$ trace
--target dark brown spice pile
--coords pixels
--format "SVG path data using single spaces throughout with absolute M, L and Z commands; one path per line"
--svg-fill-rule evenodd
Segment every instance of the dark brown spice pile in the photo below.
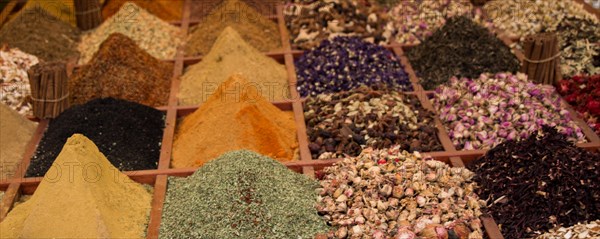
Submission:
M 448 81 L 452 76 L 472 78 L 478 78 L 481 73 L 517 72 L 521 66 L 519 60 L 511 53 L 509 48 L 499 39 L 493 35 L 485 28 L 478 25 L 470 19 L 463 16 L 450 18 L 445 25 L 419 45 L 411 49 L 407 52 L 407 56 L 410 62 L 417 74 L 421 79 L 421 83 L 425 89 L 432 90 Z
M 18 16 L 7 23 L 0 29 L 0 44 L 7 44 L 12 48 L 17 48 L 27 53 L 37 56 L 40 60 L 44 61 L 67 60 L 78 56 L 77 45 L 81 34 L 79 30 L 53 16 L 41 8 L 37 7 L 21 12 Z
M 488 210 L 500 225 L 505 238 L 532 238 L 534 231 L 547 231 L 559 225 L 568 227 L 580 222 L 600 219 L 600 181 L 598 177 L 600 173 L 600 154 L 587 151 L 568 142 L 565 137 L 554 129 L 544 126 L 543 135 L 537 136 L 533 135 L 520 142 L 508 141 L 490 150 L 486 155 L 472 163 L 468 168 L 476 173 L 474 179 L 480 186 L 476 193 L 488 203 Z
M 367 87 L 362 87 L 355 90 L 329 94 L 324 94 L 308 98 L 305 104 L 305 117 L 307 124 L 307 131 L 310 142 L 309 146 L 313 159 L 322 158 L 333 158 L 344 157 L 344 155 L 355 156 L 359 155 L 364 147 L 372 147 L 376 149 L 388 148 L 399 143 L 401 150 L 425 152 L 439 151 L 444 150 L 437 137 L 437 131 L 433 123 L 435 115 L 430 111 L 425 110 L 415 96 L 404 95 L 395 91 L 383 91 L 372 90 Z
M 58 117 L 51 121 L 41 141 L 26 173 L 26 177 L 40 177 L 45 175 L 60 152 L 67 139 L 74 134 L 82 134 L 94 142 L 100 150 L 115 167 L 122 171 L 156 169 L 158 164 L 164 125 L 164 113 L 153 108 L 127 101 L 111 98 L 95 99 L 83 105 L 75 106 L 61 113 Z M 63 177 L 67 171 L 63 167 Z
M 150 106 L 163 106 L 167 104 L 173 70 L 173 64 L 158 60 L 139 48 L 133 40 L 119 33 L 114 33 L 105 41 L 101 45 L 99 50 L 94 56 L 90 64 L 84 66 L 70 79 L 69 86 L 71 94 L 71 103 L 76 104 L 82 104 L 94 98 L 111 97 L 123 99 Z

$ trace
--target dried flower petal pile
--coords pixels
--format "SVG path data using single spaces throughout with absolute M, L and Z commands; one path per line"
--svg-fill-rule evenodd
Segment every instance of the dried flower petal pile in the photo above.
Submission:
M 423 152 L 442 151 L 443 149 L 437 137 L 437 131 L 434 124 L 434 113 L 423 108 L 417 97 L 406 95 L 393 91 L 374 91 L 366 87 L 362 87 L 351 91 L 329 94 L 322 94 L 315 97 L 309 97 L 305 103 L 304 112 L 310 142 L 309 146 L 313 159 L 322 158 L 339 158 L 345 155 L 358 156 L 364 147 L 371 147 L 376 149 L 387 148 L 400 143 L 402 150 Z
M 416 44 L 420 43 L 427 37 L 431 36 L 437 29 L 445 24 L 448 18 L 455 16 L 467 16 L 472 17 L 471 13 L 474 9 L 473 5 L 468 1 L 463 0 L 431 1 L 403 0 L 387 12 L 398 30 L 395 36 L 396 42 L 403 44 Z M 477 11 L 473 17 L 475 21 L 479 22 L 481 18 L 481 12 Z
M 341 91 L 347 91 L 364 85 L 369 86 L 385 86 L 389 88 L 404 91 L 408 91 L 412 90 L 412 85 L 398 59 L 394 54 L 383 47 L 366 42 L 356 37 L 336 37 L 335 39 L 323 41 L 319 46 L 307 52 L 295 62 L 298 78 L 298 90 L 302 96 L 313 96 L 323 93 L 333 93 Z
M 311 1 L 311 3 L 297 3 L 287 6 L 284 11 L 288 28 L 291 33 L 291 43 L 294 48 L 305 49 L 310 49 L 317 46 L 323 41 L 327 39 L 332 39 L 338 36 L 354 36 L 379 45 L 387 44 L 391 39 L 393 32 L 393 25 L 388 23 L 387 15 L 378 14 L 380 9 L 374 6 L 368 7 L 353 0 L 334 0 L 332 1 Z
M 571 141 L 580 142 L 587 141 L 581 129 L 572 119 L 568 110 L 563 107 L 560 96 L 555 92 L 554 87 L 535 84 L 527 81 L 526 75 L 520 73 L 516 75 L 505 73 L 493 74 L 482 74 L 478 79 L 452 78 L 449 83 L 436 89 L 433 100 L 434 108 L 440 113 L 439 117 L 445 125 L 447 129 L 455 147 L 466 150 L 481 149 L 488 149 L 497 145 L 506 140 L 515 140 L 526 138 L 531 134 L 541 129 L 543 125 L 557 126 L 559 132 L 566 135 Z
M 0 101 L 18 112 L 22 115 L 31 115 L 31 102 L 29 98 L 31 94 L 28 74 L 27 72 L 31 66 L 38 64 L 38 58 L 23 52 L 16 48 L 10 49 L 4 48 L 0 50 L 0 83 L 2 86 L 0 93 Z
M 582 221 L 595 220 L 600 219 L 600 181 L 597 176 L 600 175 L 600 155 L 575 146 L 567 141 L 565 137 L 554 129 L 545 126 L 540 135 L 533 135 L 519 142 L 513 141 L 506 142 L 489 151 L 485 156 L 472 163 L 468 168 L 477 174 L 474 179 L 481 187 L 476 190 L 482 199 L 486 199 L 489 211 L 500 226 L 505 238 L 531 238 L 534 231 L 546 231 L 559 225 L 570 226 Z
M 593 76 L 575 76 L 569 79 L 561 80 L 557 87 L 558 91 L 570 105 L 571 105 L 578 111 L 597 134 L 600 134 L 600 123 L 599 119 L 600 115 L 600 75 L 595 75 Z
M 436 87 L 446 82 L 453 76 L 473 78 L 478 76 L 483 73 L 512 72 L 518 71 L 520 67 L 520 62 L 505 44 L 499 39 L 490 33 L 488 29 L 478 25 L 470 19 L 463 16 L 448 18 L 448 22 L 441 28 L 419 45 L 409 50 L 406 54 L 417 75 L 421 78 L 421 83 L 425 89 L 432 90 Z
M 460 238 L 483 238 L 480 216 L 483 203 L 474 192 L 476 185 L 471 179 L 474 173 L 464 168 L 451 168 L 442 162 L 423 157 L 417 153 L 412 154 L 400 150 L 400 147 L 394 147 L 388 150 L 375 150 L 367 149 L 357 158 L 347 158 L 331 167 L 324 169 L 325 177 L 321 182 L 317 207 L 319 212 L 337 231 L 329 233 L 329 238 L 382 238 L 413 238 L 417 235 L 421 238 L 448 238 L 450 234 Z

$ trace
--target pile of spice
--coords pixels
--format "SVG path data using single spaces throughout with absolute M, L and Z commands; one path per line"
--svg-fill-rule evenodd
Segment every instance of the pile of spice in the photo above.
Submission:
M 46 0 L 28 0 L 20 11 L 26 11 L 30 9 L 39 8 L 43 9 L 53 16 L 62 21 L 68 23 L 74 27 L 76 27 L 76 17 L 74 4 L 74 0 L 54 0 L 50 1 Z M 105 0 L 99 0 L 100 4 Z
M 117 13 L 126 2 L 131 2 L 159 18 L 165 21 L 182 21 L 182 13 L 184 0 L 108 0 L 105 6 L 103 7 L 102 12 L 104 19 L 108 19 Z M 138 14 L 138 8 L 129 8 L 130 14 Z
M 126 36 L 119 33 L 112 33 L 101 45 L 88 65 L 82 66 L 69 81 L 71 104 L 82 104 L 96 98 L 113 97 L 127 100 L 150 106 L 167 106 L 173 73 L 173 64 L 158 60 L 138 47 L 134 41 Z
M 178 47 L 183 44 L 184 33 L 177 27 L 165 22 L 131 2 L 126 2 L 116 14 L 106 20 L 97 28 L 90 32 L 83 35 L 78 47 L 81 56 L 79 60 L 79 64 L 84 64 L 88 63 L 99 49 L 100 45 L 113 33 L 120 33 L 134 40 L 139 47 L 154 57 L 162 60 L 174 58 Z
M 402 1 L 389 10 L 388 14 L 391 20 L 398 29 L 395 39 L 399 44 L 419 44 L 426 38 L 432 35 L 437 29 L 445 24 L 448 18 L 455 16 L 466 16 L 471 17 L 477 22 L 481 22 L 481 11 L 475 11 L 473 6 L 469 1 L 461 0 L 435 1 L 425 1 L 410 0 L 406 1 Z
M 338 36 L 353 36 L 364 39 L 365 41 L 380 45 L 388 44 L 392 37 L 393 31 L 393 25 L 389 23 L 386 15 L 378 14 L 382 11 L 375 5 L 369 7 L 351 0 L 336 0 L 334 1 L 316 1 L 308 4 L 303 4 L 297 3 L 288 5 L 284 10 L 287 27 L 291 33 L 290 40 L 293 48 L 306 49 L 310 49 L 316 47 L 323 41 L 327 39 L 330 40 Z
M 24 153 L 28 144 L 32 137 L 36 128 L 36 124 L 24 118 L 15 111 L 11 109 L 6 105 L 0 104 L 0 181 L 11 178 L 19 166 L 23 158 Z
M 494 27 L 504 32 L 509 36 L 518 38 L 538 33 L 545 29 L 552 28 L 559 24 L 562 19 L 569 16 L 584 16 L 595 17 L 585 10 L 581 4 L 568 0 L 555 0 L 551 1 L 539 0 L 513 0 L 509 1 L 496 0 L 487 2 L 482 9 L 486 12 L 486 17 L 490 19 Z
M 600 155 L 575 146 L 554 129 L 546 126 L 540 134 L 531 136 L 521 141 L 508 141 L 490 150 L 486 155 L 472 163 L 467 167 L 476 173 L 474 180 L 481 186 L 476 191 L 481 198 L 486 199 L 489 211 L 498 223 L 505 238 L 530 238 L 538 231 L 547 231 L 559 225 L 564 226 L 570 226 L 580 222 L 600 219 L 600 181 L 596 179 L 600 172 Z
M 590 238 L 600 238 L 600 220 L 596 220 L 588 223 L 579 223 L 573 226 L 565 228 L 566 227 L 554 228 L 549 231 L 534 238 L 536 239 L 552 239 L 575 238 L 581 239 Z
M 228 27 L 223 30 L 210 51 L 200 62 L 194 65 L 190 66 L 182 77 L 178 97 L 180 105 L 197 105 L 205 101 L 213 92 L 217 86 L 227 80 L 233 74 L 241 74 L 248 80 L 250 85 L 246 85 L 243 87 L 254 87 L 258 89 L 261 95 L 271 101 L 279 101 L 290 99 L 289 87 L 286 68 L 273 59 L 264 55 L 258 50 L 254 48 L 248 43 L 231 27 Z
M 0 224 L 0 230 L 3 238 L 144 238 L 150 211 L 152 196 L 148 190 L 125 175 L 117 171 L 91 141 L 83 135 L 74 134 L 65 144 L 61 152 L 54 162 L 53 166 L 57 172 L 64 172 L 61 174 L 51 173 L 40 183 L 32 197 L 25 202 L 15 207 Z
M 520 62 L 514 54 L 512 54 L 509 47 L 483 27 L 478 25 L 470 19 L 463 16 L 449 18 L 447 23 L 421 44 L 411 49 L 407 52 L 407 56 L 417 74 L 421 78 L 421 83 L 426 90 L 433 90 L 438 86 L 448 81 L 452 76 L 472 78 L 478 77 L 481 73 L 514 72 L 519 70 L 520 66 Z
M 213 10 L 219 7 L 223 2 L 218 0 L 207 0 L 203 1 L 192 1 L 191 6 L 191 12 L 190 21 L 203 21 L 208 14 Z M 267 16 L 275 16 L 276 12 L 276 7 L 280 4 L 284 4 L 288 0 L 242 0 L 246 5 L 252 7 L 256 11 L 262 15 Z M 227 9 L 227 11 L 231 12 L 238 9 Z M 241 12 L 246 11 L 238 8 Z M 242 4 L 238 6 L 243 7 Z
M 58 117 L 51 121 L 43 137 L 40 142 L 26 174 L 27 177 L 41 177 L 47 172 L 58 155 L 63 145 L 72 134 L 82 134 L 94 141 L 101 151 L 115 167 L 122 171 L 156 169 L 159 158 L 164 125 L 164 113 L 152 108 L 131 102 L 109 98 L 91 100 L 83 105 L 74 106 L 63 112 Z
M 561 51 L 561 62 L 562 66 L 561 70 L 563 75 L 569 77 L 580 74 L 600 74 L 600 61 L 596 60 L 600 55 L 600 45 L 597 43 L 600 42 L 600 23 L 597 18 L 581 16 L 565 17 L 554 31 L 557 31 L 561 41 L 560 45 Z
M 233 75 L 230 79 L 221 84 L 215 92 L 193 113 L 185 117 L 180 123 L 175 136 L 171 166 L 177 168 L 199 167 L 211 160 L 229 151 L 246 149 L 254 151 L 281 161 L 290 161 L 298 158 L 298 145 L 296 127 L 293 112 L 286 113 L 273 105 L 263 97 L 259 93 L 246 79 L 239 75 Z
M 445 125 L 456 149 L 472 150 L 477 149 L 489 149 L 507 140 L 509 141 L 527 138 L 531 134 L 541 129 L 543 125 L 557 126 L 559 132 L 566 135 L 572 141 L 585 143 L 586 139 L 581 129 L 571 117 L 570 113 L 563 105 L 560 97 L 552 86 L 539 85 L 527 81 L 527 76 L 520 73 L 516 75 L 505 73 L 493 74 L 482 74 L 478 79 L 452 78 L 449 83 L 436 89 L 433 100 L 434 107 Z
M 0 101 L 18 112 L 22 115 L 31 115 L 32 111 L 30 87 L 28 73 L 29 68 L 38 63 L 38 58 L 23 52 L 15 48 L 9 49 L 5 46 L 0 49 L 0 82 L 1 86 L 0 97 Z
M 169 178 L 161 225 L 160 238 L 167 238 L 312 238 L 315 234 L 327 231 L 328 227 L 318 215 L 314 205 L 318 183 L 309 177 L 294 172 L 272 159 L 250 151 L 242 150 L 227 153 L 201 167 L 189 178 Z
M 583 119 L 585 119 L 592 129 L 598 134 L 600 134 L 600 92 L 596 89 L 600 89 L 600 73 L 599 75 L 587 76 L 575 76 L 569 79 L 565 79 L 560 81 L 557 87 L 558 91 L 569 104 L 574 107 L 575 110 L 579 112 Z
M 42 61 L 46 61 L 67 60 L 78 56 L 76 47 L 79 40 L 80 32 L 78 29 L 58 19 L 41 8 L 34 8 L 20 12 L 18 16 L 5 24 L 0 30 L 0 43 L 7 44 L 12 48 L 17 48 L 24 52 L 34 55 Z
M 251 45 L 263 52 L 281 49 L 281 37 L 277 24 L 240 0 L 226 0 L 214 9 L 195 27 L 191 31 L 186 44 L 186 55 L 192 56 L 197 55 L 204 55 L 209 51 L 223 30 L 228 27 L 232 27 Z
M 298 81 L 298 91 L 303 97 L 326 93 L 332 93 L 354 89 L 364 85 L 371 87 L 384 87 L 400 91 L 408 91 L 412 90 L 412 85 L 398 58 L 394 54 L 383 47 L 362 40 L 356 37 L 337 37 L 332 40 L 325 40 L 317 47 L 304 53 L 295 63 Z
M 411 154 L 396 147 L 384 150 L 367 149 L 356 158 L 347 158 L 331 167 L 324 169 L 325 177 L 321 182 L 321 188 L 317 189 L 319 195 L 317 209 L 327 222 L 338 229 L 335 233 L 330 233 L 329 238 L 418 238 L 454 238 L 483 238 L 482 223 L 478 217 L 482 215 L 481 208 L 484 204 L 473 191 L 478 187 L 472 180 L 473 173 L 465 168 L 452 168 L 442 162 L 427 157 L 423 158 L 419 153 Z
M 330 94 L 323 94 L 306 99 L 304 113 L 310 145 L 309 146 L 313 159 L 338 158 L 346 156 L 358 156 L 365 147 L 371 147 L 377 149 L 388 148 L 394 145 L 400 145 L 401 150 L 425 152 L 444 151 L 437 137 L 437 130 L 434 123 L 435 114 L 423 108 L 416 96 L 404 95 L 394 91 L 375 91 L 366 87 L 362 87 L 354 90 Z
M 2 201 L 4 194 L 4 192 L 0 191 L 0 203 Z

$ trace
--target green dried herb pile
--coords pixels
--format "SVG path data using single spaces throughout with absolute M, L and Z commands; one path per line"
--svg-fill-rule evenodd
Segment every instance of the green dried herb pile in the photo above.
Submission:
M 478 25 L 470 19 L 463 16 L 450 18 L 445 25 L 428 38 L 422 43 L 407 52 L 407 56 L 416 72 L 421 79 L 421 83 L 425 89 L 431 90 L 444 83 L 454 76 L 472 78 L 477 78 L 482 73 L 515 72 L 519 70 L 520 66 L 520 62 L 503 42 L 495 36 L 490 33 L 487 29 Z
M 272 159 L 247 150 L 227 153 L 201 167 L 189 178 L 169 178 L 168 188 L 164 206 L 160 237 L 165 238 L 313 238 L 316 234 L 326 232 L 328 228 L 325 223 L 318 215 L 315 206 L 317 196 L 315 190 L 318 186 L 318 182 L 288 169 L 283 165 Z

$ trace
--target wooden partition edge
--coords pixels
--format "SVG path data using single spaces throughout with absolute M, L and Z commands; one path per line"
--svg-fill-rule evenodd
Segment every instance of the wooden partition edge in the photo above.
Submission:
M 16 0 L 11 0 L 4 8 L 0 14 L 0 27 L 3 26 L 4 23 L 6 23 L 11 13 L 17 4 L 19 2 Z
M 503 235 L 502 235 L 499 227 L 491 216 L 481 216 L 480 218 L 485 229 L 485 231 L 490 239 L 504 239 Z
M 0 202 L 0 222 L 1 222 L 5 219 L 8 214 L 9 211 L 11 210 L 14 203 L 18 198 L 20 189 L 20 184 L 18 183 L 14 183 L 9 185 L 9 186 L 5 192 L 3 197 L 1 201 Z
M 31 159 L 34 155 L 38 145 L 42 138 L 49 124 L 49 120 L 41 120 L 38 124 L 36 129 L 26 147 L 25 152 L 23 152 L 22 159 L 20 163 L 16 169 L 12 179 L 24 178 L 31 161 Z

